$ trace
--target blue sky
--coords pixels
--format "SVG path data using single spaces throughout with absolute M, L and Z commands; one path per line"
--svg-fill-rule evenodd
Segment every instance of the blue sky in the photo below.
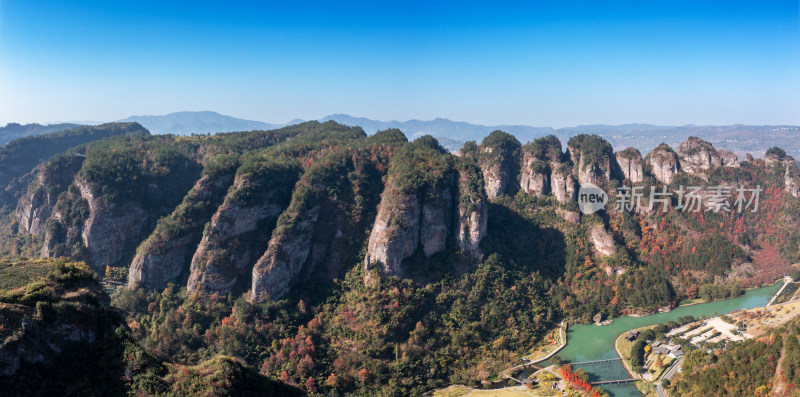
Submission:
M 296 118 L 313 119 L 337 112 L 384 120 L 447 118 L 483 124 L 524 124 L 555 127 L 594 123 L 717 124 L 800 124 L 800 1 L 660 1 L 436 2 L 424 1 L 319 3 L 294 1 L 255 5 L 248 2 L 50 1 L 0 0 L 0 123 L 78 120 L 114 121 L 131 115 L 160 114 L 184 110 L 212 110 L 238 117 L 281 123 Z

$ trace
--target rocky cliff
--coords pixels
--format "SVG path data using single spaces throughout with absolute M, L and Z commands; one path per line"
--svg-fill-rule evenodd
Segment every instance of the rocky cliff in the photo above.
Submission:
M 371 269 L 378 269 L 382 274 L 403 276 L 407 273 L 402 265 L 403 261 L 419 250 L 428 257 L 447 248 L 449 238 L 455 237 L 460 248 L 476 258 L 480 255 L 479 245 L 485 233 L 486 213 L 486 199 L 476 166 L 468 159 L 462 159 L 463 163 L 455 164 L 453 157 L 440 148 L 436 150 L 419 145 L 416 141 L 403 147 L 392 161 L 387 184 L 383 194 L 369 240 L 365 257 L 366 281 L 371 282 Z M 406 165 L 424 158 L 429 159 L 427 166 L 406 172 Z M 438 160 L 435 165 L 429 160 Z
M 784 176 L 784 183 L 785 191 L 794 197 L 800 197 L 800 169 L 796 160 L 789 158 L 784 161 L 786 169 Z
M 475 258 L 481 258 L 480 243 L 487 232 L 488 208 L 488 201 L 484 189 L 480 171 L 476 166 L 469 164 L 460 164 L 458 168 L 458 210 L 456 222 L 456 239 L 460 249 Z
M 679 157 L 681 169 L 687 173 L 703 177 L 707 177 L 710 171 L 723 165 L 723 160 L 719 153 L 714 149 L 713 145 L 708 142 L 696 137 L 690 137 L 678 147 L 677 153 Z
M 535 196 L 540 197 L 550 193 L 551 186 L 549 165 L 543 161 L 534 158 L 527 153 L 523 153 L 523 163 L 521 168 L 520 189 L 525 192 Z
M 722 160 L 722 165 L 726 167 L 740 167 L 740 162 L 738 156 L 734 153 L 730 151 L 724 150 L 719 150 L 718 152 Z
M 642 164 L 643 162 L 641 154 L 636 148 L 628 148 L 615 154 L 616 160 L 625 178 L 632 183 L 638 183 L 643 181 L 644 177 L 643 167 Z
M 564 203 L 575 198 L 577 192 L 575 178 L 574 180 L 572 169 L 568 164 L 563 164 L 552 171 L 551 178 L 551 187 L 553 194 L 559 203 Z
M 540 197 L 551 192 L 552 189 L 551 176 L 554 170 L 560 167 L 563 162 L 563 156 L 561 144 L 557 137 L 550 135 L 550 136 L 539 138 L 525 145 L 522 149 L 523 156 L 522 161 L 520 183 L 520 188 L 524 191 L 535 196 Z
M 501 131 L 494 131 L 483 140 L 479 148 L 478 159 L 478 163 L 484 175 L 485 187 L 487 196 L 491 200 L 500 195 L 516 193 L 517 187 L 517 175 L 519 171 L 520 142 L 513 136 Z
M 106 267 L 127 266 L 137 247 L 152 231 L 158 219 L 174 210 L 191 186 L 191 181 L 199 178 L 200 168 L 197 163 L 175 147 L 163 145 L 162 138 L 143 135 L 93 143 L 84 148 L 86 155 L 77 174 L 70 168 L 63 178 L 64 185 L 74 175 L 69 187 L 59 195 L 50 217 L 46 222 L 44 243 L 41 252 L 41 257 L 55 257 L 66 256 L 85 261 L 97 273 L 104 274 Z
M 188 271 L 191 259 L 202 236 L 204 224 L 211 219 L 214 212 L 222 202 L 228 188 L 233 182 L 237 162 L 232 162 L 205 173 L 196 183 L 181 203 L 170 216 L 160 220 L 155 230 L 139 248 L 129 267 L 128 283 L 131 288 L 162 289 L 169 283 L 176 282 L 181 274 Z
M 100 186 L 93 185 L 79 177 L 75 183 L 81 193 L 82 198 L 89 204 L 89 215 L 83 226 L 82 233 L 83 242 L 88 252 L 87 263 L 97 272 L 103 275 L 106 267 L 116 264 L 122 259 L 123 249 L 130 246 L 132 241 L 141 241 L 146 235 L 146 229 L 148 225 L 148 213 L 138 201 L 108 202 L 103 198 Z
M 618 178 L 617 171 L 617 163 L 611 146 L 608 142 L 596 135 L 580 134 L 569 139 L 567 147 L 570 159 L 574 165 L 574 173 L 579 184 L 587 183 L 602 184 L 612 179 Z
M 595 253 L 601 257 L 607 257 L 613 255 L 616 251 L 616 244 L 613 238 L 601 223 L 592 227 L 589 234 L 595 250 Z
M 644 161 L 650 171 L 657 180 L 664 184 L 671 184 L 674 176 L 680 169 L 680 162 L 676 153 L 667 145 L 662 143 L 658 146 L 645 157 Z
M 250 300 L 259 301 L 268 298 L 280 298 L 298 283 L 311 282 L 318 286 L 328 285 L 335 278 L 341 278 L 347 270 L 346 266 L 356 261 L 368 229 L 373 223 L 382 185 L 382 179 L 388 158 L 371 157 L 368 150 L 336 150 L 319 161 L 318 165 L 307 171 L 298 183 L 293 194 L 291 203 L 281 216 L 271 238 L 267 249 L 253 268 Z
M 73 183 L 69 187 L 66 192 L 60 195 L 50 217 L 46 222 L 43 245 L 40 251 L 41 258 L 66 257 L 72 257 L 76 259 L 86 259 L 85 245 L 82 236 L 84 223 L 90 213 L 89 204 L 82 196 L 77 184 Z
M 242 288 L 249 286 L 252 268 L 258 258 L 266 249 L 269 238 L 278 216 L 288 205 L 292 189 L 300 171 L 296 166 L 270 160 L 254 167 L 252 171 L 240 169 L 234 182 L 223 204 L 219 207 L 204 231 L 204 235 L 191 261 L 189 278 L 187 286 L 190 293 L 197 291 L 227 293 L 237 287 Z
M 365 267 L 367 271 L 377 266 L 381 273 L 388 275 L 404 275 L 401 264 L 404 259 L 412 255 L 419 245 L 420 219 L 421 206 L 419 199 L 415 193 L 403 193 L 391 187 L 387 187 L 382 196 L 381 202 L 368 244 L 365 259 Z
M 44 231 L 45 223 L 51 215 L 59 194 L 66 190 L 81 167 L 85 156 L 77 154 L 68 154 L 64 155 L 57 155 L 36 168 L 36 177 L 29 185 L 26 193 L 19 199 L 15 214 L 16 218 L 23 229 L 32 234 L 38 234 Z

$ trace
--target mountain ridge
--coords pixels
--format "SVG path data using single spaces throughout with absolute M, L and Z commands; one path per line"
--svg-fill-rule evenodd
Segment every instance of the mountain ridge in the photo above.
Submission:
M 551 134 L 563 141 L 582 133 L 596 134 L 608 140 L 616 150 L 633 147 L 643 152 L 649 152 L 663 142 L 675 147 L 690 136 L 697 136 L 714 144 L 717 148 L 733 152 L 742 158 L 748 153 L 759 156 L 763 155 L 769 147 L 776 146 L 791 148 L 794 140 L 800 133 L 800 126 L 782 125 L 754 125 L 736 124 L 723 126 L 686 124 L 678 126 L 670 126 L 645 123 L 629 123 L 617 125 L 601 124 L 590 124 L 557 128 L 546 126 L 534 126 L 517 124 L 499 125 L 489 125 L 477 124 L 440 117 L 429 120 L 412 119 L 403 121 L 397 120 L 384 121 L 340 113 L 333 113 L 315 120 L 322 122 L 332 121 L 351 126 L 359 126 L 369 135 L 381 130 L 396 128 L 400 130 L 410 139 L 425 135 L 432 135 L 449 151 L 456 152 L 467 140 L 479 141 L 497 129 L 507 132 L 524 142 Z M 294 119 L 286 123 L 274 123 L 238 118 L 212 111 L 181 111 L 162 115 L 134 115 L 121 120 L 138 122 L 154 134 L 169 134 L 182 135 L 218 133 L 258 130 L 269 130 L 302 123 L 307 120 Z M 793 156 L 800 157 L 800 149 L 789 151 Z M 9 126 L 0 128 L 0 143 L 2 143 L 2 129 Z

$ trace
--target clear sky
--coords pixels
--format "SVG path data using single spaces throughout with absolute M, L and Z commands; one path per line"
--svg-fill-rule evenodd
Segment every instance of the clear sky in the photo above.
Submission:
M 685 1 L 681 0 L 494 2 L 371 1 L 342 3 L 287 1 L 254 5 L 249 2 L 163 1 L 48 1 L 0 0 L 0 123 L 84 120 L 104 121 L 145 114 L 162 114 L 184 110 L 212 110 L 233 116 L 270 122 L 285 122 L 295 118 L 313 119 L 337 112 L 383 120 L 446 118 L 484 124 L 523 124 L 554 127 L 593 123 L 718 124 L 800 124 L 800 1 Z

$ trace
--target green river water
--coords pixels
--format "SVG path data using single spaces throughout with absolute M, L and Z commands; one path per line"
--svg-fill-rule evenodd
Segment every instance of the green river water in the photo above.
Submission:
M 585 325 L 577 325 L 571 326 L 568 332 L 567 345 L 557 354 L 562 358 L 571 362 L 578 362 L 618 358 L 614 345 L 616 338 L 622 333 L 632 329 L 669 322 L 683 316 L 691 315 L 695 317 L 720 315 L 741 309 L 750 309 L 766 305 L 771 297 L 775 294 L 783 282 L 779 282 L 774 285 L 750 290 L 741 297 L 725 300 L 680 307 L 666 313 L 661 313 L 640 317 L 625 317 L 615 318 L 613 324 L 605 326 Z M 585 369 L 593 380 L 623 379 L 629 377 L 621 363 L 617 362 L 577 366 Z M 614 397 L 629 396 L 643 396 L 633 384 L 603 387 Z

